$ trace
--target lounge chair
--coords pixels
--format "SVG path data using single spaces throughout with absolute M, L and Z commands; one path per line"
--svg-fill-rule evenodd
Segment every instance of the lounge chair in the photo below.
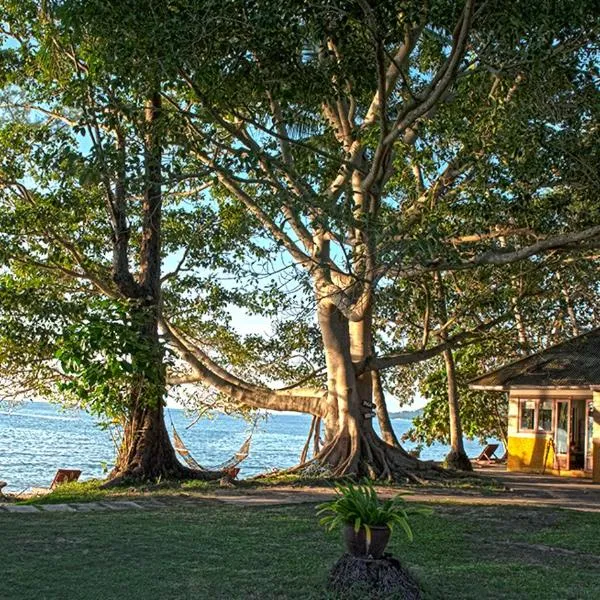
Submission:
M 480 454 L 472 460 L 476 462 L 489 462 L 487 463 L 497 462 L 499 459 L 495 454 L 499 447 L 499 444 L 487 444 Z
M 81 470 L 73 469 L 58 469 L 51 484 L 50 489 L 53 490 L 59 485 L 66 483 L 72 482 L 78 480 L 81 474 Z

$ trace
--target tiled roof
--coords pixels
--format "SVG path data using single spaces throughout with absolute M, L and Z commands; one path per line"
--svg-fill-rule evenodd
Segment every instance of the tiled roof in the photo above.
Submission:
M 600 327 L 586 333 L 519 360 L 472 380 L 468 385 L 474 389 L 507 390 L 514 388 L 586 388 L 593 386 L 600 386 Z

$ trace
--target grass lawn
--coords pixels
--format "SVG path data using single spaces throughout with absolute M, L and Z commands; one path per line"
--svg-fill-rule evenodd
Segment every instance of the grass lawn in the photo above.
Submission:
M 183 495 L 193 496 L 198 493 L 208 497 L 224 492 L 218 482 L 193 480 L 187 481 L 166 481 L 111 488 L 102 488 L 103 480 L 93 479 L 87 481 L 62 484 L 49 494 L 31 497 L 27 499 L 20 500 L 18 504 L 40 504 L 97 501 L 114 499 L 118 500 L 154 497 L 179 497 Z M 257 479 L 236 480 L 234 488 L 225 492 L 235 494 L 243 494 L 252 490 L 268 491 L 284 487 L 301 489 L 310 492 L 311 488 L 321 488 L 328 487 L 332 490 L 336 482 L 329 479 L 306 478 L 296 475 L 279 475 Z M 505 489 L 504 485 L 488 477 L 464 477 L 433 482 L 423 485 L 409 485 L 397 486 L 385 483 L 384 488 L 396 488 L 403 493 L 413 489 L 419 491 L 448 489 L 468 491 L 473 490 L 482 495 L 491 495 Z
M 341 553 L 339 534 L 327 534 L 316 526 L 314 506 L 236 507 L 209 503 L 187 507 L 180 506 L 156 510 L 111 512 L 22 514 L 0 513 L 2 552 L 0 563 L 0 599 L 5 600 L 88 600 L 276 599 L 317 599 L 329 597 L 323 592 L 328 569 Z M 398 532 L 393 538 L 391 549 L 422 582 L 425 599 L 574 599 L 598 598 L 600 583 L 598 538 L 600 515 L 559 510 L 487 506 L 444 505 L 436 507 L 433 516 L 413 516 L 415 543 L 404 541 Z

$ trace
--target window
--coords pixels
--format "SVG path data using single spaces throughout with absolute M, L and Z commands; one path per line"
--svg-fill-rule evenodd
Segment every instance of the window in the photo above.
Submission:
M 594 413 L 593 401 L 588 401 L 587 404 L 588 415 L 587 434 L 587 454 L 592 457 L 593 451 L 593 435 Z
M 544 400 L 539 402 L 538 423 L 538 429 L 544 431 L 548 432 L 552 431 L 553 402 L 552 400 Z
M 556 454 L 567 454 L 569 443 L 568 437 L 569 437 L 569 401 L 559 401 L 557 404 L 557 420 L 556 443 Z
M 523 431 L 530 431 L 551 432 L 553 429 L 553 408 L 554 404 L 553 400 L 521 399 L 519 402 L 520 412 L 519 429 Z
M 535 424 L 536 402 L 533 400 L 521 400 L 520 405 L 520 430 L 534 430 Z

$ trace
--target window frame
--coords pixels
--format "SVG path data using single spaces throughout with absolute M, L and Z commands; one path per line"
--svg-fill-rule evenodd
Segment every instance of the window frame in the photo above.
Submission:
M 520 432 L 537 433 L 538 415 L 538 404 L 537 399 L 531 398 L 519 398 L 518 403 L 519 410 L 518 411 L 518 423 L 519 427 L 518 431 Z M 526 428 L 522 426 L 522 421 L 523 417 L 522 415 L 523 407 L 526 402 L 534 402 L 533 415 L 533 428 Z
M 518 397 L 518 432 L 530 433 L 553 434 L 555 430 L 556 399 L 552 398 L 544 398 Z M 540 408 L 542 402 L 551 402 L 552 408 L 551 407 L 550 429 L 541 429 L 539 424 Z M 522 411 L 525 402 L 534 402 L 533 428 L 526 428 L 522 427 Z
M 553 434 L 555 430 L 555 423 L 556 403 L 556 399 L 544 399 L 540 398 L 537 402 L 536 407 L 536 431 L 548 434 Z M 540 429 L 539 419 L 541 407 L 541 404 L 545 402 L 551 402 L 550 429 Z

